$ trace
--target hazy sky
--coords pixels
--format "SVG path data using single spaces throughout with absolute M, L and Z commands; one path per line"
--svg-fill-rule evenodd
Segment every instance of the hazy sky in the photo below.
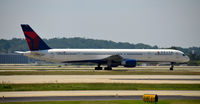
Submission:
M 10 39 L 15 37 L 20 38 L 25 38 L 21 30 L 20 24 L 28 24 L 43 38 L 66 37 L 82 37 L 96 39 L 112 40 L 118 42 L 143 43 L 153 45 L 157 45 L 161 47 L 179 46 L 183 47 L 200 46 L 200 0 L 0 0 L 0 38 L 6 39 Z

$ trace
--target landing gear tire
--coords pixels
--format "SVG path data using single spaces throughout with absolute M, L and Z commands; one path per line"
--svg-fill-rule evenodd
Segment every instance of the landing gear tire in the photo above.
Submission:
M 95 70 L 102 70 L 102 67 L 95 67 Z
M 174 64 L 176 63 L 172 62 L 171 63 L 170 71 L 173 71 L 174 68 Z
M 101 66 L 101 62 L 100 64 L 99 62 L 97 67 L 95 67 L 95 70 L 102 70 L 102 67 L 99 66 Z
M 112 70 L 112 67 L 105 67 L 104 70 Z

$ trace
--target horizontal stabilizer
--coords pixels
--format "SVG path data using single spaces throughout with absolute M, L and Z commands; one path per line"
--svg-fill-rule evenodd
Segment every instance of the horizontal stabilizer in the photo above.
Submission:
M 26 52 L 18 51 L 15 51 L 15 53 L 22 54 L 28 53 Z

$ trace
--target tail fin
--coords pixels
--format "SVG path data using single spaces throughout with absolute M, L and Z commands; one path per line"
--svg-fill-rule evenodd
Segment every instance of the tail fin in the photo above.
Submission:
M 22 29 L 24 33 L 26 39 L 29 46 L 29 49 L 32 51 L 40 50 L 44 50 L 51 49 L 37 34 L 38 33 L 35 33 L 31 27 L 27 24 L 21 24 Z

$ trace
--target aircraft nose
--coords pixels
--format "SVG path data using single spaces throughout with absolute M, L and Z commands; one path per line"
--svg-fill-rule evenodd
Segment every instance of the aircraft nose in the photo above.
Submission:
M 190 59 L 188 56 L 185 56 L 185 62 L 188 62 Z

